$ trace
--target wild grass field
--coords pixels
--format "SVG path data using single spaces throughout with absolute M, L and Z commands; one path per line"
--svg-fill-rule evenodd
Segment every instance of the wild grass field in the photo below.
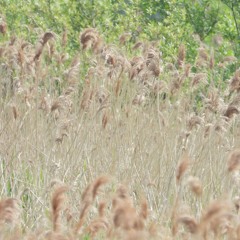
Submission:
M 193 63 L 186 60 L 187 46 L 179 45 L 178 55 L 168 59 L 163 58 L 157 41 L 151 42 L 138 42 L 133 46 L 128 44 L 128 33 L 120 36 L 118 45 L 104 43 L 104 37 L 95 29 L 90 28 L 82 31 L 79 41 L 80 49 L 71 57 L 66 50 L 67 31 L 60 36 L 52 32 L 40 32 L 38 41 L 34 44 L 18 37 L 7 39 L 0 46 L 0 167 L 1 172 L 0 231 L 0 239 L 47 239 L 51 240 L 96 239 L 240 239 L 239 197 L 240 175 L 240 138 L 239 134 L 240 76 L 239 59 L 233 56 L 224 57 L 218 54 L 218 48 L 222 42 L 219 36 L 214 39 L 214 48 L 200 42 L 197 57 Z M 3 26 L 0 30 L 4 33 Z

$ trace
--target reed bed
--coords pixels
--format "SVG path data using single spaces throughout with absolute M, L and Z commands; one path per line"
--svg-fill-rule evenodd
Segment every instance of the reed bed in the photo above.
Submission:
M 138 42 L 131 46 L 126 34 L 119 37 L 119 44 L 107 44 L 96 29 L 84 29 L 79 38 L 80 48 L 72 57 L 67 54 L 67 31 L 60 36 L 52 32 L 40 33 L 38 41 L 33 44 L 17 37 L 5 38 L 0 47 L 0 167 L 1 171 L 0 232 L 0 239 L 179 239 L 240 239 L 239 200 L 240 139 L 239 135 L 240 77 L 239 60 L 233 56 L 219 56 L 217 49 L 200 43 L 195 62 L 187 62 L 187 48 L 183 45 L 179 46 L 178 55 L 165 60 L 157 42 Z

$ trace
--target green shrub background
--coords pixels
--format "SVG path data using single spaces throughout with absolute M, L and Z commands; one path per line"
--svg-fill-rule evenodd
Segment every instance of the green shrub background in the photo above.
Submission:
M 173 0 L 84 0 L 60 0 L 56 1 L 50 0 L 43 1 L 37 0 L 0 0 L 0 13 L 3 19 L 8 23 L 9 34 L 15 34 L 27 37 L 31 40 L 35 40 L 40 29 L 53 31 L 60 34 L 65 29 L 70 33 L 70 39 L 68 47 L 70 51 L 74 50 L 79 47 L 78 35 L 85 27 L 95 27 L 102 33 L 108 42 L 116 42 L 121 34 L 127 32 L 131 34 L 130 44 L 140 40 L 156 40 L 160 41 L 161 50 L 164 56 L 171 56 L 176 54 L 179 44 L 183 43 L 188 47 L 188 59 L 194 59 L 196 54 L 196 48 L 199 44 L 199 40 L 211 46 L 214 44 L 213 37 L 219 35 L 223 38 L 222 47 L 218 50 L 225 55 L 234 55 L 239 58 L 240 48 L 240 1 L 236 0 Z M 32 30 L 35 30 L 36 35 L 34 35 Z

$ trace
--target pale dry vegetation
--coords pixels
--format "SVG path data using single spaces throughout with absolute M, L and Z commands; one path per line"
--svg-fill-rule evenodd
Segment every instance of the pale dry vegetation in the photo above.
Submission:
M 234 73 L 229 79 L 225 79 L 226 73 L 237 60 L 233 57 L 216 57 L 217 49 L 210 48 L 200 43 L 199 53 L 195 62 L 191 64 L 186 61 L 186 50 L 184 45 L 179 46 L 179 55 L 167 61 L 162 56 L 157 42 L 138 42 L 130 49 L 127 34 L 122 35 L 118 46 L 105 44 L 103 39 L 95 29 L 86 29 L 80 36 L 80 50 L 73 57 L 69 57 L 66 50 L 67 32 L 60 36 L 51 32 L 44 32 L 35 46 L 14 36 L 0 45 L 0 142 L 1 198 L 0 207 L 1 239 L 181 239 L 240 239 L 239 199 L 240 167 L 239 133 L 240 89 L 240 69 L 236 68 Z

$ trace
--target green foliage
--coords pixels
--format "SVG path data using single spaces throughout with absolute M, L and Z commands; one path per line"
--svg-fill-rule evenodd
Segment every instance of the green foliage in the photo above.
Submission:
M 228 24 L 228 28 L 226 28 L 226 31 L 228 34 L 227 38 L 230 39 L 235 40 L 236 43 L 234 47 L 235 52 L 238 57 L 240 56 L 240 1 L 236 0 L 221 0 L 221 2 L 223 2 L 226 7 L 227 5 L 229 12 L 230 10 L 231 14 L 234 24 Z M 228 30 L 228 29 L 230 30 L 231 29 L 230 33 Z
M 184 0 L 155 0 L 151 1 L 143 0 L 103 0 L 99 1 L 93 0 L 61 0 L 57 1 L 49 0 L 45 1 L 37 0 L 2 0 L 0 3 L 0 13 L 6 20 L 10 32 L 27 37 L 32 42 L 36 40 L 41 32 L 40 29 L 53 31 L 58 34 L 62 33 L 64 29 L 67 29 L 69 37 L 68 49 L 71 51 L 79 48 L 79 34 L 85 27 L 95 27 L 103 34 L 107 42 L 114 42 L 118 41 L 119 36 L 125 32 L 131 33 L 130 44 L 140 40 L 160 40 L 160 46 L 161 50 L 165 56 L 170 56 L 176 54 L 179 44 L 184 42 L 187 47 L 190 59 L 194 59 L 196 55 L 196 47 L 199 43 L 193 38 L 193 34 L 197 34 L 201 40 L 211 45 L 212 37 L 216 34 L 221 34 L 223 38 L 224 47 L 231 49 L 236 56 L 239 56 L 240 34 L 240 2 L 237 0 L 200 0 L 196 1 Z M 35 36 L 32 32 L 36 32 Z
M 193 2 L 185 1 L 184 3 L 186 11 L 186 21 L 190 23 L 192 26 L 194 30 L 194 32 L 198 34 L 201 40 L 203 40 L 210 34 L 214 32 L 215 26 L 219 20 L 219 4 L 216 4 L 215 0 L 214 2 L 209 0 L 205 0 L 201 1 L 197 1 Z

